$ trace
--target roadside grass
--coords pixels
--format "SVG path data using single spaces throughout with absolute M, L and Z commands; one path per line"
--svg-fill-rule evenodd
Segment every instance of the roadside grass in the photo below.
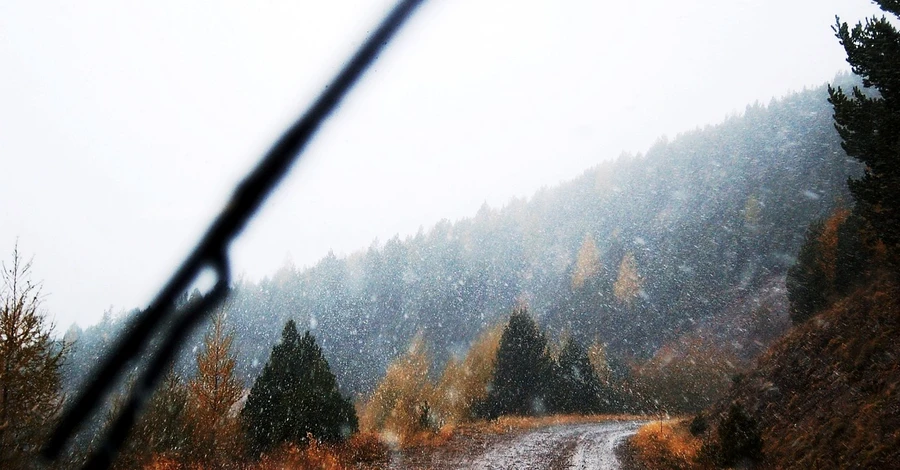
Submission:
M 260 461 L 247 467 L 247 470 L 317 469 L 328 470 L 339 470 L 353 468 L 378 468 L 390 461 L 392 452 L 400 451 L 429 452 L 437 448 L 454 446 L 452 439 L 456 437 L 476 437 L 490 435 L 511 434 L 549 426 L 647 419 L 647 416 L 625 415 L 556 415 L 540 417 L 515 417 L 507 416 L 489 421 L 479 421 L 455 425 L 446 425 L 435 431 L 423 431 L 401 439 L 388 433 L 365 432 L 357 433 L 344 443 L 338 444 L 321 443 L 313 439 L 305 446 L 292 445 L 283 447 L 267 455 Z M 155 469 L 170 470 L 164 461 Z
M 312 438 L 306 446 L 287 445 L 263 457 L 259 462 L 245 467 L 248 470 L 282 470 L 286 469 L 307 470 L 339 470 L 357 468 L 368 465 L 375 465 L 388 460 L 389 448 L 377 434 L 365 432 L 355 434 L 346 442 L 338 444 L 321 443 Z
M 698 462 L 703 440 L 690 434 L 687 419 L 675 419 L 663 421 L 655 421 L 642 426 L 630 440 L 630 447 L 633 451 L 633 457 L 638 467 L 649 469 L 696 469 L 705 468 Z

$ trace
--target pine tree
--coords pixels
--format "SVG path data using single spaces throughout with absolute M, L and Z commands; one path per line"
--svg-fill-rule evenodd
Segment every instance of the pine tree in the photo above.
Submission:
M 869 226 L 861 216 L 846 209 L 839 208 L 823 221 L 812 224 L 808 229 L 805 240 L 798 254 L 797 261 L 788 271 L 786 278 L 786 284 L 790 306 L 790 319 L 796 324 L 804 321 L 819 312 L 838 296 L 845 294 L 867 277 L 867 266 L 876 255 L 865 240 L 865 235 L 870 233 Z
M 836 35 L 847 54 L 847 60 L 854 72 L 861 77 L 865 88 L 874 88 L 878 92 L 864 91 L 854 86 L 851 96 L 847 96 L 842 89 L 829 87 L 830 101 L 834 108 L 835 125 L 843 141 L 842 146 L 849 156 L 853 157 L 865 164 L 865 172 L 863 178 L 849 181 L 850 190 L 856 201 L 856 210 L 872 224 L 878 237 L 886 246 L 895 261 L 900 243 L 900 60 L 900 34 L 886 17 L 866 19 L 865 25 L 858 23 L 852 28 L 838 20 L 834 28 Z M 900 18 L 900 3 L 896 0 L 874 0 L 882 9 Z
M 553 411 L 568 414 L 576 413 L 587 414 L 599 412 L 601 408 L 600 397 L 602 387 L 587 352 L 577 341 L 570 337 L 566 340 L 558 359 L 556 379 L 554 383 L 556 390 Z
M 204 349 L 197 355 L 197 375 L 189 382 L 188 409 L 193 431 L 193 461 L 212 468 L 223 468 L 235 462 L 241 454 L 241 443 L 240 426 L 234 410 L 243 392 L 243 387 L 234 374 L 236 362 L 232 351 L 233 333 L 225 333 L 224 307 L 216 316 L 205 338 Z
M 819 240 L 824 230 L 824 224 L 820 222 L 811 225 L 807 230 L 806 238 L 798 254 L 797 261 L 788 271 L 786 278 L 786 284 L 790 306 L 790 317 L 793 323 L 797 324 L 801 323 L 822 309 L 827 303 L 827 296 L 829 289 L 829 283 L 825 272 L 821 269 Z
M 126 469 L 143 468 L 155 460 L 185 461 L 192 448 L 192 429 L 187 417 L 188 388 L 181 376 L 170 369 L 153 395 L 131 431 L 121 451 L 117 456 L 113 465 L 114 469 Z M 118 415 L 125 396 L 119 396 L 109 413 L 107 425 Z
M 513 312 L 500 340 L 493 380 L 486 400 L 480 407 L 479 414 L 491 419 L 504 415 L 540 415 L 547 412 L 549 385 L 552 374 L 551 366 L 552 360 L 548 354 L 546 338 L 524 307 L 518 307 Z
M 13 252 L 12 266 L 2 265 L 2 278 L 3 284 L 0 288 L 0 468 L 6 469 L 29 468 L 34 460 L 45 435 L 62 404 L 60 372 L 66 349 L 51 338 L 52 325 L 48 325 L 44 316 L 39 310 L 41 295 L 40 286 L 30 281 L 31 263 L 22 261 L 16 246 Z
M 247 444 L 255 457 L 285 443 L 301 444 L 306 442 L 308 433 L 320 441 L 341 441 L 357 430 L 358 422 L 353 405 L 340 394 L 335 377 L 314 338 L 308 331 L 301 337 L 297 331 L 294 321 L 290 319 L 284 328 L 280 342 L 273 347 L 271 355 L 261 374 L 254 384 L 241 414 L 241 418 L 247 435 Z

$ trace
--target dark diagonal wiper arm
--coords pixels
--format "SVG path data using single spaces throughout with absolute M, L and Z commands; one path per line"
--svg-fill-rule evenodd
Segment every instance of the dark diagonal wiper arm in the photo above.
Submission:
M 174 300 L 194 282 L 201 270 L 208 268 L 216 273 L 217 281 L 211 292 L 196 304 L 189 306 L 176 320 L 133 388 L 124 408 L 107 432 L 107 436 L 86 466 L 90 468 L 106 468 L 123 441 L 138 412 L 182 342 L 206 311 L 225 296 L 231 276 L 227 248 L 274 188 L 283 178 L 317 130 L 403 24 L 424 0 L 402 0 L 388 15 L 298 121 L 287 130 L 252 172 L 242 181 L 225 207 L 202 238 L 199 244 L 145 311 L 139 314 L 127 335 L 120 339 L 95 374 L 93 379 L 65 412 L 43 450 L 43 455 L 51 461 L 59 458 L 67 442 L 98 408 L 101 399 L 123 372 L 126 366 L 144 350 L 153 334 L 175 315 Z

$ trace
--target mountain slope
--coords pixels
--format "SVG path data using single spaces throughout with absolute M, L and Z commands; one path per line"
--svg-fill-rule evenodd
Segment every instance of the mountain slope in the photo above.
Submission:
M 739 402 L 760 424 L 766 466 L 782 468 L 888 468 L 900 461 L 900 372 L 897 359 L 900 354 L 900 284 L 895 274 L 883 273 L 880 277 L 838 302 L 822 313 L 791 331 L 760 358 L 757 368 L 731 391 L 724 403 Z
M 598 165 L 572 181 L 540 191 L 528 200 L 514 200 L 499 211 L 485 206 L 473 217 L 453 222 L 441 221 L 429 230 L 404 239 L 396 237 L 344 258 L 330 255 L 308 269 L 284 268 L 267 280 L 237 284 L 229 303 L 229 321 L 239 328 L 235 344 L 241 355 L 238 370 L 249 381 L 259 373 L 283 324 L 291 317 L 317 336 L 343 388 L 350 392 L 369 392 L 388 364 L 420 330 L 431 345 L 437 368 L 451 356 L 462 354 L 480 331 L 503 318 L 517 301 L 527 301 L 540 322 L 556 336 L 566 331 L 582 340 L 607 342 L 612 356 L 647 357 L 665 343 L 706 328 L 727 339 L 730 328 L 712 328 L 758 302 L 758 288 L 779 284 L 799 247 L 807 226 L 847 198 L 845 179 L 861 170 L 844 155 L 832 125 L 825 87 L 794 94 L 766 106 L 754 105 L 723 123 L 656 143 L 645 155 L 627 156 Z

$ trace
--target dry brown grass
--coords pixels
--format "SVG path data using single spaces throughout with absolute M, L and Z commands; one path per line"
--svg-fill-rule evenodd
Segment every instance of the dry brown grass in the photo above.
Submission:
M 157 455 L 153 455 L 150 460 L 143 468 L 145 470 L 181 470 L 185 468 L 185 465 L 174 459 L 166 456 Z
M 702 440 L 692 435 L 691 436 L 686 421 L 680 420 L 655 421 L 647 424 L 640 428 L 630 441 L 636 462 L 641 468 L 654 469 L 694 469 L 703 468 L 697 461 L 702 445 Z
M 558 425 L 593 423 L 609 421 L 636 420 L 646 419 L 646 416 L 628 415 L 552 415 L 539 417 L 505 416 L 489 421 L 481 420 L 453 426 L 450 434 L 470 435 L 475 434 L 499 434 Z
M 763 443 L 764 464 L 776 468 L 895 468 L 900 460 L 900 403 L 900 342 L 900 283 L 895 272 L 874 274 L 866 284 L 790 332 L 761 357 L 757 368 L 729 393 L 728 400 L 715 411 L 722 415 L 730 402 L 744 403 L 747 410 L 759 420 Z
M 309 444 L 305 446 L 288 445 L 264 457 L 261 461 L 246 467 L 247 470 L 282 470 L 286 469 L 297 470 L 339 470 L 355 468 L 387 461 L 388 448 L 374 433 L 358 433 L 342 444 L 326 444 L 311 440 Z

